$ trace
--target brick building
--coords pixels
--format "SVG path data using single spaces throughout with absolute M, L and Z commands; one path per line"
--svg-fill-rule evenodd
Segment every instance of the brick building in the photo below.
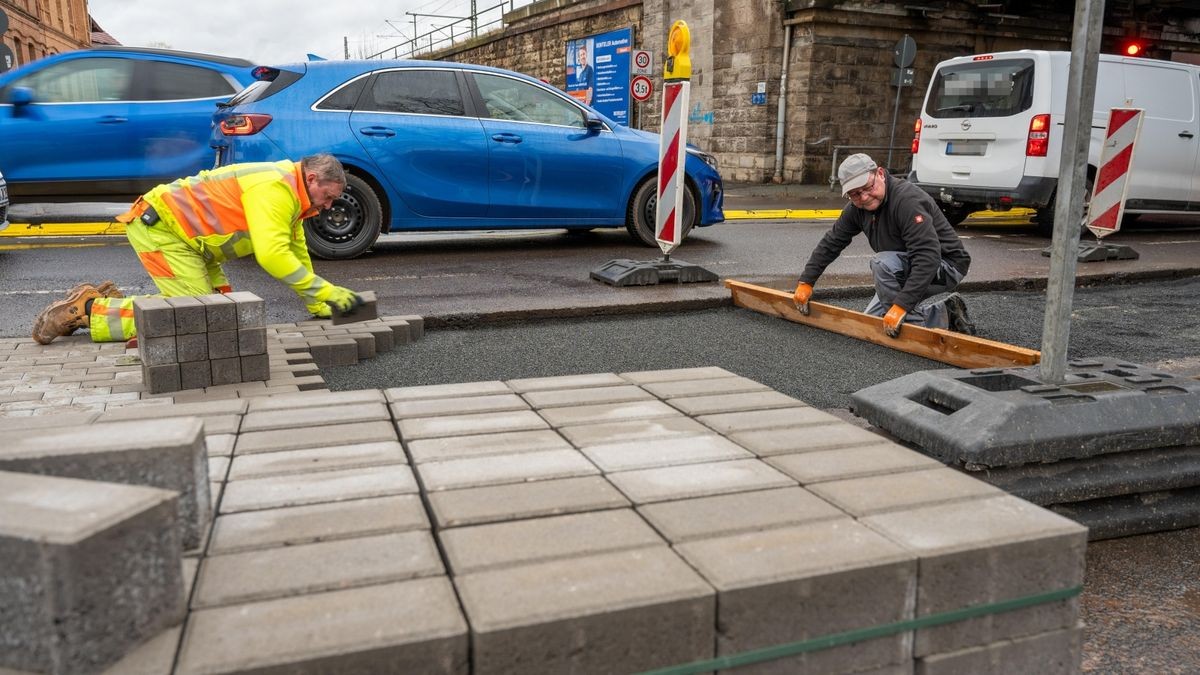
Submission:
M 87 0 L 0 0 L 0 9 L 8 16 L 8 28 L 0 37 L 0 41 L 11 50 L 14 57 L 12 67 L 16 67 L 49 55 L 89 47 L 91 43 L 91 23 L 88 15 Z
M 910 131 L 934 66 L 942 60 L 964 54 L 1025 48 L 1070 50 L 1074 0 L 994 0 L 898 2 L 858 0 L 695 0 L 681 4 L 664 0 L 544 0 L 506 14 L 503 28 L 425 57 L 485 64 L 518 70 L 563 87 L 566 40 L 632 26 L 635 46 L 656 51 L 656 87 L 660 87 L 667 29 L 676 18 L 687 21 L 692 33 L 693 71 L 689 139 L 718 158 L 722 174 L 729 180 L 821 183 L 829 179 L 835 146 L 841 146 L 841 156 L 863 147 L 885 160 L 896 102 L 896 88 L 891 86 L 893 47 L 906 33 L 916 41 L 915 82 L 901 91 L 891 166 L 899 171 L 908 167 Z M 1195 62 L 1200 54 L 1200 3 L 1182 0 L 1108 0 L 1102 50 L 1114 53 L 1130 36 L 1144 39 L 1150 48 L 1146 56 Z M 657 129 L 658 89 L 634 127 Z M 751 104 L 751 96 L 761 85 L 767 91 L 766 104 Z M 785 52 L 787 70 L 782 122 L 779 115 Z M 782 164 L 776 165 L 780 129 L 782 125 Z

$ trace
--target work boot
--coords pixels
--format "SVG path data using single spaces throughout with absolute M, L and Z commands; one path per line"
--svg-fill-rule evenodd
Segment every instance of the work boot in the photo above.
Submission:
M 69 335 L 80 328 L 88 327 L 90 317 L 85 310 L 87 302 L 103 296 L 98 287 L 90 284 L 80 284 L 69 291 L 65 299 L 50 304 L 38 315 L 33 326 L 32 337 L 40 344 L 49 344 L 58 337 Z
M 966 304 L 962 297 L 957 293 L 951 293 L 945 300 L 945 304 L 948 314 L 950 330 L 973 336 L 977 334 L 976 326 L 969 320 Z
M 112 280 L 106 280 L 94 286 L 101 296 L 108 298 L 121 298 L 125 297 Z M 77 292 L 82 291 L 85 287 L 92 286 L 89 284 L 81 284 L 74 287 L 68 291 L 68 297 Z

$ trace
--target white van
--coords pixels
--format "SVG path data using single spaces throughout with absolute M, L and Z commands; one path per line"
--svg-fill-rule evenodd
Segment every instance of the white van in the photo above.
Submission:
M 933 73 L 920 118 L 915 122 L 911 180 L 932 195 L 955 226 L 977 209 L 1037 208 L 1038 230 L 1047 235 L 1051 232 L 1062 140 L 1070 53 L 1023 50 L 960 57 L 941 62 Z M 1129 219 L 1143 213 L 1200 213 L 1200 66 L 1140 58 L 1100 54 L 1089 157 L 1089 186 L 1094 176 L 1111 107 L 1134 107 L 1146 109 L 1134 156 L 1125 211 Z

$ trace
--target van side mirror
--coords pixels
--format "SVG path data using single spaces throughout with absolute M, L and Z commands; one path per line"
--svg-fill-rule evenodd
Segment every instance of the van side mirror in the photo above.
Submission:
M 585 122 L 586 129 L 590 132 L 594 132 L 598 133 L 604 129 L 605 125 L 602 119 L 592 113 L 588 113 Z
M 28 87 L 15 87 L 11 89 L 8 102 L 15 106 L 23 106 L 31 104 L 34 100 L 33 90 Z

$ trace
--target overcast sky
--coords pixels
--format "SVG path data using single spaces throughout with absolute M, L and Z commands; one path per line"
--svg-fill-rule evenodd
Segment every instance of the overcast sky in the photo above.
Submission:
M 157 0 L 88 0 L 89 10 L 93 18 L 120 43 L 127 46 L 154 46 L 245 58 L 258 63 L 285 63 L 305 60 L 308 52 L 330 59 L 344 59 L 343 38 L 348 38 L 351 57 L 355 58 L 387 49 L 412 37 L 412 19 L 406 12 L 465 16 L 470 0 L 399 0 L 393 3 L 357 2 L 346 0 L 259 0 L 255 2 L 236 2 L 232 0 L 192 0 L 188 2 Z M 424 33 L 451 20 L 419 17 L 419 32 Z M 480 11 L 499 2 L 478 2 Z M 528 4 L 528 0 L 518 0 L 517 6 Z

